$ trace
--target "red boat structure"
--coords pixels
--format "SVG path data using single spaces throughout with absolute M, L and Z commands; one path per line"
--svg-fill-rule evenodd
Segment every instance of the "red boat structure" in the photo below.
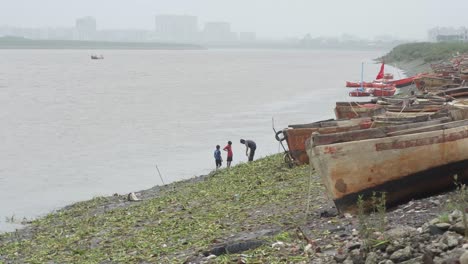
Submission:
M 349 96 L 354 97 L 363 97 L 372 96 L 373 89 L 367 88 L 363 89 L 357 88 L 359 89 L 355 89 L 350 92 L 349 91 Z
M 396 87 L 392 87 L 388 88 L 383 88 L 379 89 L 377 88 L 372 90 L 372 95 L 377 97 L 382 96 L 392 96 L 394 95 L 396 91 Z
M 420 77 L 418 76 L 414 76 L 401 79 L 397 80 L 393 80 L 393 74 L 387 73 L 384 74 L 384 63 L 382 63 L 381 68 L 376 78 L 377 79 L 372 82 L 362 82 L 362 86 L 360 82 L 353 82 L 347 81 L 346 83 L 346 87 L 357 88 L 357 87 L 374 88 L 389 88 L 393 87 L 400 88 L 411 85 L 411 83 L 412 85 L 415 78 Z
M 394 85 L 389 83 L 375 82 L 363 82 L 362 85 L 362 87 L 369 88 L 384 88 L 393 87 Z M 352 88 L 356 88 L 361 87 L 361 82 L 353 82 L 347 81 L 346 83 L 346 87 Z

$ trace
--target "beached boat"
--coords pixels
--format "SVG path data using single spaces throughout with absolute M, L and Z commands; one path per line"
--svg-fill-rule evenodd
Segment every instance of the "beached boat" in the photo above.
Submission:
M 439 90 L 440 91 L 433 93 L 437 96 L 449 97 L 454 98 L 464 97 L 468 97 L 468 87 L 458 87 L 456 88 L 445 89 Z
M 400 88 L 408 86 L 413 84 L 414 80 L 417 76 L 411 76 L 413 77 L 404 78 L 402 79 L 389 81 L 388 83 L 395 86 L 396 88 Z
M 424 112 L 436 112 L 441 110 L 445 108 L 445 105 L 441 104 L 413 104 L 411 105 L 393 105 L 385 106 L 385 109 L 390 112 L 417 112 L 421 113 Z
M 365 88 L 366 89 L 357 88 L 359 89 L 355 89 L 350 92 L 349 91 L 349 96 L 352 97 L 363 97 L 372 96 L 373 89 Z
M 451 117 L 451 112 L 447 109 L 443 109 L 437 112 L 422 112 L 424 113 L 404 112 L 399 113 L 393 112 L 387 112 L 381 115 L 376 116 L 372 117 L 373 123 L 372 127 L 393 126 L 405 124 L 415 123 L 422 122 L 444 118 Z
M 414 78 L 414 82 L 417 88 L 421 91 L 433 91 L 438 89 L 436 88 L 446 85 L 454 85 L 458 84 L 457 81 L 456 81 L 451 78 L 443 78 L 438 76 L 432 75 L 423 75 L 418 77 Z
M 389 83 L 375 82 L 363 82 L 362 87 L 367 88 L 389 88 L 394 87 L 394 84 Z M 361 87 L 361 82 L 354 82 L 346 81 L 346 87 L 352 88 L 356 88 Z
M 308 146 L 308 153 L 311 160 L 311 164 L 322 178 L 328 192 L 340 212 L 355 211 L 358 197 L 362 195 L 365 199 L 369 199 L 373 193 L 386 193 L 386 204 L 390 206 L 413 199 L 430 195 L 454 188 L 454 174 L 458 175 L 457 179 L 458 183 L 468 183 L 468 120 L 445 123 L 440 124 L 440 120 L 426 122 L 404 125 L 394 127 L 392 132 L 388 127 L 325 135 L 316 134 L 312 136 Z
M 289 152 L 295 164 L 301 165 L 302 164 L 309 164 L 309 157 L 307 156 L 305 143 L 310 137 L 313 132 L 317 132 L 321 134 L 325 134 L 349 131 L 369 128 L 372 124 L 371 118 L 355 118 L 357 119 L 341 120 L 329 120 L 321 121 L 309 124 L 289 125 L 288 128 L 278 131 L 274 137 L 279 141 L 286 141 L 288 146 Z
M 397 89 L 394 87 L 390 87 L 392 88 L 387 88 L 373 89 L 372 94 L 374 96 L 393 96 L 395 93 Z
M 376 104 L 376 101 L 369 101 L 367 102 L 337 102 L 334 110 L 336 118 L 339 119 L 349 119 L 363 117 L 370 117 L 384 113 L 386 111 L 384 106 Z

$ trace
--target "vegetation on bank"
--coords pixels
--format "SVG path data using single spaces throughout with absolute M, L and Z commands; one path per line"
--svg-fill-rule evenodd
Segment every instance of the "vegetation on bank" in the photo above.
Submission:
M 416 60 L 422 60 L 426 63 L 428 63 L 451 58 L 454 55 L 458 53 L 468 53 L 468 43 L 457 43 L 449 42 L 433 43 L 423 42 L 421 43 L 412 43 L 402 44 L 392 49 L 393 50 L 383 57 L 386 63 L 405 62 Z
M 189 49 L 203 49 L 201 46 L 189 44 L 175 43 L 151 42 L 119 42 L 97 41 L 86 41 L 64 40 L 35 40 L 18 37 L 0 37 L 0 49 L 151 49 L 172 49 L 176 50 Z
M 122 263 L 158 262 L 173 263 L 181 263 L 194 254 L 206 251 L 218 243 L 227 242 L 238 235 L 261 230 L 278 230 L 273 235 L 265 238 L 269 242 L 262 246 L 249 252 L 249 261 L 267 263 L 276 262 L 281 259 L 280 252 L 271 248 L 271 244 L 278 239 L 286 241 L 295 234 L 295 230 L 305 219 L 308 196 L 311 192 L 310 209 L 320 206 L 323 188 L 316 176 L 310 177 L 310 166 L 303 166 L 290 169 L 283 163 L 280 155 L 275 155 L 247 164 L 243 164 L 216 172 L 198 181 L 182 181 L 165 186 L 151 197 L 139 202 L 127 202 L 124 196 L 102 197 L 75 204 L 60 211 L 34 221 L 27 229 L 0 236 L 0 261 L 36 263 L 99 263 L 103 262 Z M 228 262 L 235 256 L 225 255 L 212 260 L 219 263 Z M 298 252 L 297 256 L 288 256 L 288 260 L 307 258 Z

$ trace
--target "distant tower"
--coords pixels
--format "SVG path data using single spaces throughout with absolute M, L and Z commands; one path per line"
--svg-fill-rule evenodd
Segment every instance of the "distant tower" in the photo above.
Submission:
M 203 35 L 204 41 L 211 42 L 227 42 L 236 40 L 236 36 L 232 31 L 231 33 L 231 28 L 230 23 L 224 22 L 210 22 L 206 23 L 204 28 Z
M 180 15 L 157 15 L 155 18 L 155 33 L 156 39 L 162 41 L 185 42 L 192 42 L 197 40 L 198 30 L 198 19 L 196 16 Z
M 87 17 L 79 18 L 76 21 L 75 30 L 76 28 L 76 35 L 75 39 L 78 40 L 94 40 L 96 37 L 97 25 L 96 20 L 94 17 L 88 16 Z

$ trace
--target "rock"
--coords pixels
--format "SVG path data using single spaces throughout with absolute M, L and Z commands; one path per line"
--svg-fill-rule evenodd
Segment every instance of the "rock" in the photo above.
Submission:
M 277 242 L 273 243 L 271 247 L 273 248 L 280 249 L 284 248 L 285 246 L 284 242 L 278 241 L 280 242 Z
M 420 256 L 406 261 L 400 262 L 400 264 L 418 264 L 422 263 L 422 256 Z
M 310 244 L 308 244 L 304 249 L 304 253 L 307 254 L 312 254 L 314 253 L 313 246 Z
M 433 257 L 432 253 L 428 252 L 426 252 L 422 257 L 422 261 L 420 261 L 424 264 L 434 264 Z
M 448 223 L 439 223 L 435 224 L 435 227 L 439 228 L 441 230 L 447 230 L 452 226 Z
M 403 249 L 398 250 L 395 252 L 390 256 L 390 260 L 391 260 L 398 263 L 404 261 L 411 259 L 412 255 L 411 252 L 411 248 L 408 246 Z
M 365 263 L 366 264 L 374 264 L 378 262 L 378 255 L 376 253 L 372 252 L 370 252 L 367 257 Z
M 138 198 L 134 192 L 130 192 L 132 193 L 129 193 L 127 197 L 128 201 L 140 201 L 142 200 Z
M 441 242 L 444 243 L 450 249 L 455 247 L 458 246 L 459 242 L 459 236 L 458 234 L 454 234 L 450 232 L 448 232 L 442 237 Z
M 458 222 L 449 229 L 451 231 L 453 231 L 459 234 L 464 235 L 465 233 L 465 227 L 463 223 L 462 222 Z
M 455 222 L 460 219 L 462 218 L 462 214 L 461 211 L 457 210 L 454 210 L 450 215 L 449 213 L 449 218 L 448 216 L 450 222 Z
M 347 219 L 350 219 L 354 217 L 352 215 L 348 213 L 344 213 L 344 217 Z
M 349 251 L 351 251 L 355 249 L 359 249 L 361 246 L 361 244 L 356 242 L 352 243 L 351 243 L 347 245 L 348 252 Z
M 338 212 L 336 208 L 327 208 L 329 209 L 325 209 L 319 212 L 320 216 L 321 217 L 326 218 L 330 217 L 334 217 L 338 215 Z
M 433 235 L 441 235 L 445 232 L 436 226 L 434 225 L 429 225 L 428 227 L 428 231 L 431 235 L 435 236 Z
M 396 239 L 405 237 L 413 235 L 418 233 L 416 229 L 412 227 L 401 225 L 403 226 L 398 226 L 388 231 L 387 234 L 390 239 Z
M 439 218 L 435 218 L 431 220 L 427 223 L 430 225 L 434 225 L 438 223 L 440 223 L 440 222 Z
M 460 264 L 468 264 L 468 251 L 465 250 L 465 251 L 461 256 L 459 259 Z
M 394 264 L 394 262 L 390 260 L 384 260 L 378 263 L 379 264 Z
M 385 251 L 386 253 L 390 255 L 398 249 L 393 245 L 391 244 L 389 245 L 388 245 Z
M 364 258 L 359 249 L 353 249 L 349 254 L 349 256 L 353 262 L 353 263 L 357 264 L 361 264 L 364 263 Z
M 446 259 L 453 259 L 454 261 L 458 261 L 462 255 L 467 251 L 465 250 L 460 248 L 456 248 L 450 251 L 445 252 L 442 256 Z
M 338 261 L 336 262 L 341 263 L 345 261 L 347 257 L 347 255 L 343 254 L 336 254 L 334 257 L 335 261 Z

